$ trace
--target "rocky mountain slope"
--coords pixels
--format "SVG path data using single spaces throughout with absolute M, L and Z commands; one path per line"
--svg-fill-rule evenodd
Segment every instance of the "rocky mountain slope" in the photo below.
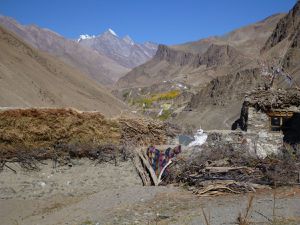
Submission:
M 61 61 L 46 53 L 40 51 L 30 46 L 8 30 L 0 26 L 0 88 L 1 92 L 0 99 L 0 107 L 74 107 L 80 110 L 97 110 L 107 116 L 113 116 L 119 114 L 126 107 L 123 103 L 110 95 L 106 89 L 89 78 L 84 74 L 73 68 L 65 64 Z
M 106 56 L 113 60 L 119 64 L 127 68 L 133 68 L 142 64 L 151 59 L 155 54 L 157 49 L 157 45 L 150 42 L 146 42 L 142 44 L 135 43 L 128 35 L 121 39 L 112 29 L 109 29 L 105 32 L 97 36 L 81 35 L 77 42 L 81 45 L 88 47 L 96 51 L 101 54 Z
M 231 74 L 218 78 L 214 79 L 205 87 L 199 90 L 193 97 L 185 109 L 173 119 L 185 125 L 193 126 L 193 124 L 200 124 L 207 129 L 229 128 L 232 123 L 238 116 L 243 98 L 248 92 L 255 88 L 260 87 L 263 89 L 267 86 L 273 83 L 273 88 L 280 88 L 299 87 L 300 77 L 299 66 L 300 54 L 299 36 L 300 28 L 300 2 L 298 1 L 288 14 L 280 19 L 273 31 L 262 47 L 260 57 L 264 60 L 264 64 L 259 65 L 255 68 L 241 71 L 235 74 Z M 272 83 L 272 76 L 274 80 Z
M 278 23 L 272 34 L 267 41 L 263 47 L 262 52 L 266 55 L 277 56 L 279 59 L 281 65 L 296 81 L 298 84 L 300 81 L 300 66 L 299 62 L 300 58 L 300 3 L 298 0 L 295 5 L 286 16 L 281 19 Z
M 34 25 L 23 26 L 19 24 L 11 18 L 3 16 L 0 16 L 0 24 L 13 32 L 29 44 L 34 47 L 51 54 L 57 57 L 66 63 L 74 67 L 84 73 L 88 75 L 93 79 L 105 85 L 111 85 L 119 78 L 130 70 L 105 55 L 78 44 L 76 41 L 68 40 L 60 35 L 50 30 L 40 28 Z
M 172 119 L 182 125 L 191 128 L 196 129 L 200 126 L 205 129 L 211 130 L 218 129 L 230 129 L 234 121 L 239 117 L 244 97 L 248 91 L 260 86 L 263 87 L 268 82 L 268 78 L 261 76 L 261 71 L 257 68 L 253 69 L 248 69 L 235 73 L 220 77 L 214 79 L 203 88 L 197 91 L 192 97 L 184 109 Z
M 221 37 L 212 37 L 193 42 L 175 46 L 164 46 L 160 45 L 156 54 L 153 59 L 129 72 L 117 82 L 117 88 L 124 88 L 140 86 L 145 86 L 170 79 L 178 80 L 195 86 L 202 85 L 209 82 L 213 78 L 242 70 L 256 67 L 259 56 L 260 49 L 271 34 L 277 23 L 283 16 L 282 14 L 277 14 L 257 23 L 233 31 Z
M 283 88 L 296 86 L 300 83 L 299 62 L 300 57 L 299 44 L 300 15 L 299 10 L 299 1 L 288 14 L 277 14 L 255 24 L 231 32 L 221 37 L 212 37 L 198 41 L 176 46 L 160 46 L 154 58 L 143 65 L 134 69 L 118 81 L 117 85 L 127 91 L 131 89 L 135 91 L 138 86 L 142 91 L 170 81 L 186 85 L 187 89 L 180 91 L 180 95 L 169 103 L 171 111 L 168 119 L 189 129 L 196 129 L 200 127 L 207 129 L 226 129 L 231 128 L 232 123 L 239 117 L 242 101 L 247 92 L 255 88 L 265 88 L 273 84 L 274 88 Z M 165 103 L 157 101 L 148 111 L 153 111 L 156 107 L 156 114 L 162 110 Z M 176 105 L 177 100 L 181 95 L 190 96 L 190 100 L 185 99 L 185 105 Z

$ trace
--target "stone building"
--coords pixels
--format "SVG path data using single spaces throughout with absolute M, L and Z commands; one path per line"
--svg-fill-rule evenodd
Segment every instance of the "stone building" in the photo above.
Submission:
M 255 90 L 247 95 L 243 104 L 240 118 L 234 123 L 232 128 L 235 129 L 239 128 L 244 131 L 249 140 L 255 148 L 256 153 L 262 157 L 264 157 L 269 154 L 277 154 L 281 147 L 285 144 L 295 145 L 300 144 L 300 89 L 276 90 L 271 89 L 269 90 Z
M 267 157 L 269 155 L 277 155 L 281 153 L 283 148 L 288 146 L 293 148 L 300 153 L 300 89 L 277 90 L 273 89 L 266 90 L 264 89 L 259 89 L 251 92 L 246 96 L 241 109 L 240 117 L 232 126 L 232 130 L 216 130 L 206 131 L 207 137 L 206 142 L 197 149 L 220 149 L 220 151 L 228 150 L 233 152 L 236 151 L 242 155 L 263 158 Z

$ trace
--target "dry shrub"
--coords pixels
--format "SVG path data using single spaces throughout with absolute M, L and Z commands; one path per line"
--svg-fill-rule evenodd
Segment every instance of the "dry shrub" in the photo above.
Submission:
M 252 223 L 249 220 L 250 212 L 251 208 L 252 208 L 254 196 L 250 196 L 249 200 L 248 201 L 247 207 L 245 211 L 244 215 L 243 215 L 240 213 L 237 219 L 238 225 L 249 225 Z
M 112 163 L 116 165 L 121 161 L 126 161 L 132 158 L 133 156 L 128 148 L 111 144 L 106 144 L 94 145 L 87 144 L 78 143 L 74 144 L 57 144 L 51 148 L 32 148 L 28 149 L 19 147 L 14 148 L 13 151 L 7 151 L 6 155 L 0 157 L 0 170 L 2 170 L 5 166 L 9 168 L 6 163 L 18 163 L 23 169 L 28 170 L 39 170 L 39 165 L 43 164 L 43 160 L 49 159 L 53 160 L 53 166 L 55 167 L 58 165 L 72 165 L 72 160 L 75 158 L 80 158 L 85 157 L 95 161 L 95 163 Z

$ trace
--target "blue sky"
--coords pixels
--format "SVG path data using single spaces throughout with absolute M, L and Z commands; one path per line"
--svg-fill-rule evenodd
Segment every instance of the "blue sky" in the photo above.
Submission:
M 195 40 L 214 35 L 222 35 L 234 29 L 263 19 L 276 13 L 285 12 L 292 8 L 297 0 L 79 0 L 0 0 L 0 14 L 14 18 L 22 24 L 35 24 L 41 27 L 48 28 L 68 38 L 76 39 L 80 34 L 97 34 L 101 33 L 111 27 L 119 36 L 124 36 L 128 33 L 136 42 L 152 41 L 165 44 L 177 44 Z

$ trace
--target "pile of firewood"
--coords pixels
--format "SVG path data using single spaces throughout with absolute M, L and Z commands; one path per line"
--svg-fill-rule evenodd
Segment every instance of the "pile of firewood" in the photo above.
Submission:
M 158 145 L 162 145 L 167 143 L 169 137 L 174 137 L 176 133 L 171 130 L 169 125 L 160 121 L 150 119 L 140 118 L 122 118 L 118 120 L 121 127 L 121 138 L 122 142 L 127 144 L 130 143 L 134 146 L 148 146 L 152 144 Z
M 193 171 L 191 171 L 191 166 L 188 170 L 187 168 L 178 175 L 178 181 L 188 184 L 190 188 L 195 194 L 203 196 L 214 195 L 219 195 L 225 192 L 230 193 L 239 193 L 252 192 L 259 188 L 266 188 L 266 186 L 256 183 L 255 183 L 258 179 L 262 177 L 263 175 L 259 170 L 254 168 L 243 166 L 211 166 L 205 165 L 200 167 L 194 166 L 192 167 Z
M 257 189 L 263 188 L 267 188 L 286 185 L 300 185 L 300 159 L 293 156 L 288 155 L 268 157 L 264 159 L 260 159 L 242 155 L 237 151 L 225 150 L 226 146 L 222 149 L 218 149 L 218 151 L 210 149 L 204 149 L 196 155 L 190 156 L 176 160 L 170 167 L 171 170 L 166 180 L 167 183 L 176 183 L 185 186 L 196 194 L 202 196 L 213 195 L 217 195 L 225 193 L 238 193 L 253 192 Z

